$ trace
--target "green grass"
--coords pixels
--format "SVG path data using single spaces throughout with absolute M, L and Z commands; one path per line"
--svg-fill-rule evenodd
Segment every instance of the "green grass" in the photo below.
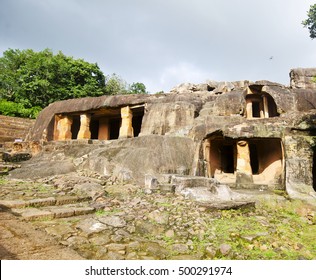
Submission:
M 110 211 L 106 211 L 102 209 L 96 211 L 95 214 L 97 216 L 111 215 L 117 213 L 121 212 L 121 210 L 119 209 L 113 208 L 115 209 L 113 209 Z
M 299 215 L 296 210 L 304 206 L 301 202 L 293 203 L 264 203 L 258 206 L 254 213 L 244 213 L 241 211 L 232 210 L 222 211 L 221 219 L 215 219 L 211 221 L 211 226 L 215 227 L 214 232 L 216 236 L 212 241 L 212 247 L 217 248 L 224 243 L 231 245 L 232 249 L 229 255 L 225 257 L 218 256 L 219 258 L 242 259 L 316 259 L 316 247 L 315 239 L 316 225 L 309 224 L 307 219 Z M 260 217 L 266 217 L 266 223 L 260 223 Z
M 0 176 L 0 185 L 3 184 L 9 183 L 8 182 L 7 178 L 6 180 L 5 177 L 1 176 Z
M 289 202 L 291 201 L 262 201 L 256 205 L 256 208 L 251 210 L 224 210 L 219 212 L 219 215 L 210 216 L 203 228 L 203 234 L 197 234 L 190 237 L 191 243 L 190 254 L 195 254 L 200 253 L 204 254 L 204 258 L 249 260 L 285 260 L 308 259 L 316 259 L 316 218 L 308 218 L 307 212 L 309 211 L 316 216 L 316 210 L 299 201 Z M 172 251 L 172 245 L 179 243 L 186 243 L 188 239 L 179 240 L 179 236 L 170 237 L 163 235 L 161 238 L 164 243 L 164 247 L 168 250 L 171 258 L 177 254 Z M 228 254 L 224 256 L 219 249 L 222 244 L 227 244 L 232 247 Z M 147 240 L 155 241 L 156 237 L 142 236 Z M 210 249 L 214 252 L 214 256 L 209 256 Z

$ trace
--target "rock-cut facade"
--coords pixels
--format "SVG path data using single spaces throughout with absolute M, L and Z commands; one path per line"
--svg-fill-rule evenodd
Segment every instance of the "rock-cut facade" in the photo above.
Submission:
M 44 109 L 38 117 L 27 140 L 42 143 L 38 158 L 50 153 L 50 161 L 67 161 L 72 169 L 89 169 L 116 180 L 134 181 L 144 185 L 144 177 L 151 176 L 162 182 L 168 182 L 173 175 L 213 178 L 220 183 L 235 188 L 263 190 L 283 190 L 293 197 L 307 197 L 315 200 L 316 182 L 316 85 L 315 81 L 316 69 L 293 69 L 290 73 L 290 87 L 268 81 L 210 82 L 202 84 L 183 84 L 173 89 L 168 93 L 141 95 L 127 95 L 92 97 L 55 102 Z

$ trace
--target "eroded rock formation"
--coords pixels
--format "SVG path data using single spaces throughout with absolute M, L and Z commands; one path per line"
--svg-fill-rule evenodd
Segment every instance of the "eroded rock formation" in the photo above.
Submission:
M 90 169 L 117 180 L 126 181 L 136 181 L 140 184 L 144 184 L 144 177 L 149 174 L 158 180 L 160 184 L 170 184 L 172 175 L 182 175 L 197 176 L 216 179 L 219 183 L 235 188 L 263 190 L 285 190 L 293 197 L 315 200 L 316 180 L 316 133 L 316 88 L 311 77 L 316 75 L 316 69 L 293 69 L 291 73 L 291 87 L 267 81 L 250 82 L 246 81 L 228 83 L 212 82 L 197 85 L 191 84 L 183 84 L 173 89 L 171 93 L 151 95 L 106 96 L 95 98 L 86 98 L 56 102 L 44 109 L 39 116 L 30 135 L 29 140 L 43 142 L 43 148 L 41 153 L 24 165 L 33 166 L 30 173 L 27 168 L 12 172 L 12 176 L 39 176 L 51 174 L 49 167 L 44 171 L 40 168 L 45 161 L 47 166 L 59 166 L 66 165 L 65 170 Z

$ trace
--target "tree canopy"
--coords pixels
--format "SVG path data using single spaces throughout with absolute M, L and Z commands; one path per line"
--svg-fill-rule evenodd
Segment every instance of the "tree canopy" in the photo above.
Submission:
M 310 38 L 314 39 L 315 37 L 316 39 L 316 4 L 312 5 L 311 5 L 309 10 L 307 14 L 307 19 L 302 22 L 303 26 L 309 29 L 310 34 Z
M 55 55 L 48 49 L 40 52 L 35 52 L 32 50 L 18 50 L 8 49 L 0 59 L 0 98 L 21 104 L 26 108 L 36 107 L 34 106 L 44 107 L 53 102 L 59 100 L 88 96 L 98 96 L 104 94 L 105 77 L 97 64 L 92 64 L 80 59 L 76 59 L 66 56 L 60 52 Z
M 91 96 L 98 96 L 106 94 L 113 95 L 118 94 L 143 93 L 147 93 L 145 85 L 141 83 L 134 83 L 130 86 L 118 75 L 105 76 L 96 63 L 90 63 L 83 60 L 67 56 L 60 52 L 54 55 L 52 51 L 48 49 L 38 52 L 29 49 L 25 50 L 19 50 L 7 49 L 0 58 L 0 114 L 14 115 L 25 117 L 35 117 L 40 109 L 55 101 L 82 97 Z
M 118 75 L 114 73 L 110 76 L 106 77 L 106 94 L 112 95 L 121 94 L 147 94 L 146 87 L 143 83 L 137 82 L 132 83 L 131 85 L 127 84 L 125 80 L 124 80 Z

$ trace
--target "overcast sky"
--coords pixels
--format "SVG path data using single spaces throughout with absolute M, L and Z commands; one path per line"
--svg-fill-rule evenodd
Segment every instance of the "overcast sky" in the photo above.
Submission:
M 0 0 L 0 53 L 10 48 L 17 49 L 25 49 L 29 48 L 40 51 L 48 47 L 56 53 L 60 51 L 75 58 L 82 58 L 88 62 L 97 63 L 106 76 L 115 72 L 128 82 L 143 82 L 151 93 L 162 90 L 167 92 L 176 85 L 185 82 L 201 83 L 207 80 L 227 81 L 246 80 L 256 81 L 265 79 L 289 85 L 289 69 L 299 67 L 316 67 L 316 40 L 310 40 L 308 30 L 300 24 L 306 17 L 310 5 L 316 2 L 312 0 L 169 0 Z

